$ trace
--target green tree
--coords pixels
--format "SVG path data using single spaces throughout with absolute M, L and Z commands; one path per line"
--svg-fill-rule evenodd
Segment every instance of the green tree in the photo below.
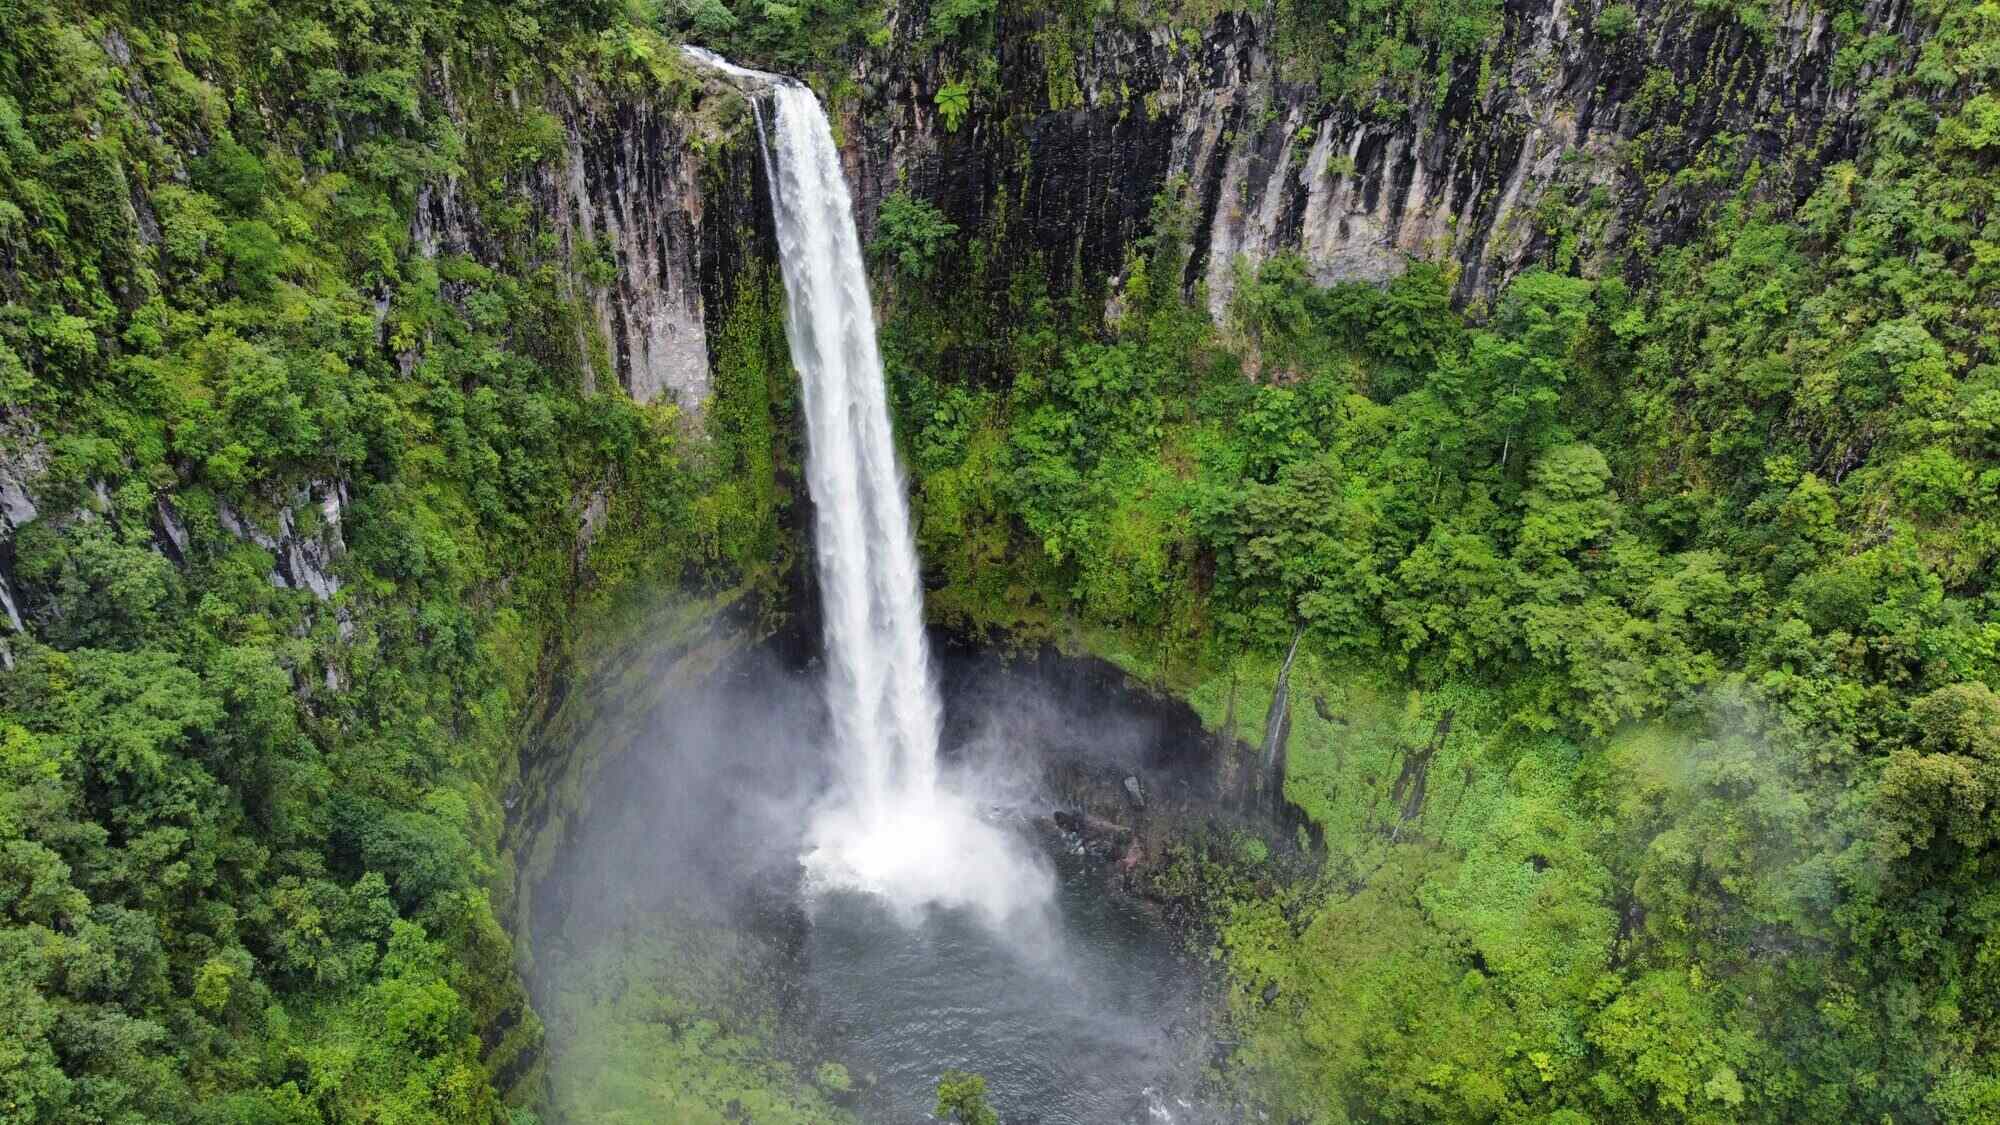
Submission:
M 986 1081 L 982 1076 L 952 1069 L 942 1075 L 937 1086 L 937 1098 L 933 1113 L 937 1117 L 961 1125 L 998 1125 L 998 1115 L 990 1106 L 986 1097 Z
M 930 279 L 944 250 L 959 230 L 932 204 L 900 189 L 883 198 L 877 218 L 877 231 L 869 249 L 878 260 L 892 263 L 905 279 L 921 282 Z

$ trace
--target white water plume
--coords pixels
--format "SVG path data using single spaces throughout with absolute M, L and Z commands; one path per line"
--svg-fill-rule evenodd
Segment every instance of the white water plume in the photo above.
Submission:
M 981 816 L 976 800 L 941 778 L 938 761 L 942 708 L 923 629 L 922 589 L 902 478 L 896 459 L 872 309 L 851 200 L 827 119 L 812 90 L 795 81 L 737 67 L 700 48 L 686 48 L 692 58 L 750 84 L 766 158 L 788 308 L 787 333 L 792 359 L 801 376 L 808 432 L 807 476 L 815 511 L 815 551 L 825 619 L 826 689 L 838 762 L 837 789 L 815 810 L 803 862 L 815 884 L 878 893 L 907 917 L 926 905 L 970 907 L 997 923 L 1047 903 L 1052 893 L 1051 875 L 1014 834 Z

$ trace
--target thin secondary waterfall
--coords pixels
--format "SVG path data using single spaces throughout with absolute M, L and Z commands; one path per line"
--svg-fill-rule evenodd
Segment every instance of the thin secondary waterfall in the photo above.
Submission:
M 767 166 L 787 302 L 787 337 L 801 380 L 808 435 L 807 478 L 815 510 L 815 552 L 825 617 L 826 691 L 839 767 L 838 788 L 814 815 L 805 862 L 817 880 L 877 892 L 905 909 L 926 904 L 969 905 L 1001 916 L 1048 898 L 1048 876 L 1009 835 L 982 818 L 968 797 L 940 783 L 938 755 L 942 711 L 925 638 L 920 572 L 890 423 L 872 305 L 850 196 L 827 119 L 813 91 L 796 81 L 735 66 L 700 48 L 686 48 L 694 59 L 750 84 Z

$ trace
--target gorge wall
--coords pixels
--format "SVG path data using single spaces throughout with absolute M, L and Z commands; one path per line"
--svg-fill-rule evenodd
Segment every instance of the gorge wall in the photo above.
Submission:
M 1923 30 L 1911 0 L 1868 0 L 1840 17 L 1812 0 L 1786 0 L 1758 19 L 1710 2 L 1511 0 L 1500 37 L 1474 56 L 1430 60 L 1440 77 L 1366 101 L 1324 95 L 1271 12 L 1223 12 L 1204 24 L 1065 28 L 1051 12 L 1001 14 L 994 84 L 975 91 L 961 121 L 943 114 L 936 97 L 965 61 L 925 39 L 927 11 L 897 8 L 888 44 L 849 58 L 850 96 L 834 100 L 866 237 L 884 197 L 899 188 L 933 201 L 967 234 L 985 240 L 1002 275 L 1034 261 L 1057 287 L 1106 297 L 1165 188 L 1184 190 L 1189 251 L 1183 279 L 1223 315 L 1239 263 L 1296 250 L 1321 282 L 1388 279 L 1419 259 L 1452 264 L 1461 302 L 1482 302 L 1519 271 L 1538 262 L 1594 274 L 1634 268 L 1642 251 L 1685 234 L 1715 201 L 1743 192 L 1792 205 L 1857 144 L 1854 108 L 1870 78 L 1910 63 Z M 412 203 L 411 245 L 419 256 L 455 255 L 499 267 L 512 238 L 589 310 L 564 340 L 537 342 L 578 362 L 587 394 L 616 382 L 632 399 L 696 409 L 709 397 L 717 333 L 744 265 L 773 256 L 756 133 L 738 94 L 683 72 L 665 84 L 574 77 L 484 92 L 488 105 L 461 106 L 462 85 L 442 66 L 426 82 L 460 128 L 498 108 L 547 122 L 546 157 L 502 170 L 505 203 L 528 208 L 524 228 L 497 233 L 465 179 L 492 175 L 493 156 L 468 152 L 464 167 L 426 180 Z M 338 556 L 338 514 L 319 520 L 275 493 L 267 511 L 241 520 L 282 559 Z M 47 459 L 31 419 L 16 420 L 4 474 L 13 512 L 34 512 L 34 468 Z M 115 30 L 96 46 L 111 66 L 128 70 L 129 112 L 156 135 L 158 97 Z M 141 247 L 159 245 L 160 223 L 147 185 L 134 181 L 123 205 Z M 175 549 L 171 499 L 154 521 L 162 549 Z M 413 341 L 397 355 L 406 375 L 422 353 Z M 275 579 L 329 590 L 316 573 Z M 190 151 L 161 183 L 186 182 Z M 576 517 L 588 525 L 591 497 L 577 497 Z M 467 288 L 445 279 L 447 301 Z M 1609 8 L 1632 14 L 1612 29 Z M 344 494 L 338 480 L 309 487 Z
M 963 62 L 926 38 L 922 6 L 894 10 L 890 45 L 849 59 L 849 96 L 833 101 L 866 238 L 884 197 L 900 189 L 933 202 L 963 230 L 988 239 L 1003 273 L 1034 259 L 1056 288 L 1109 296 L 1132 244 L 1148 230 L 1161 191 L 1181 191 L 1189 237 L 1184 284 L 1205 286 L 1212 314 L 1224 316 L 1240 260 L 1253 266 L 1282 251 L 1300 253 L 1318 282 L 1388 280 L 1419 259 L 1452 266 L 1460 302 L 1486 302 L 1518 272 L 1538 263 L 1595 275 L 1635 269 L 1647 250 L 1686 236 L 1713 203 L 1743 191 L 1788 208 L 1809 194 L 1825 166 L 1850 156 L 1859 140 L 1854 108 L 1869 80 L 1909 64 L 1923 31 L 1910 0 L 1868 0 L 1843 18 L 1813 0 L 1785 0 L 1764 20 L 1694 1 L 1512 0 L 1499 39 L 1481 53 L 1441 61 L 1415 92 L 1383 87 L 1364 101 L 1325 93 L 1272 11 L 1224 11 L 1191 34 L 1166 21 L 1150 28 L 1094 27 L 1077 44 L 1049 12 L 1001 17 L 996 81 L 954 122 L 935 100 Z M 547 109 L 562 126 L 560 156 L 537 166 L 522 187 L 535 200 L 536 222 L 576 268 L 566 280 L 593 312 L 574 342 L 593 379 L 614 380 L 638 402 L 670 398 L 689 409 L 708 397 L 714 333 L 743 264 L 773 255 L 761 155 L 738 93 L 696 74 L 671 91 L 610 87 L 586 78 L 503 94 Z M 482 220 L 455 176 L 426 185 L 416 202 L 412 236 L 423 252 L 483 255 Z
M 1225 310 L 1238 256 L 1255 263 L 1283 250 L 1301 253 L 1320 282 L 1388 279 L 1414 258 L 1454 264 L 1462 302 L 1487 298 L 1519 271 L 1536 262 L 1597 273 L 1629 267 L 1634 254 L 1687 233 L 1711 202 L 1744 187 L 1783 205 L 1803 199 L 1824 167 L 1851 154 L 1859 138 L 1852 110 L 1869 80 L 1910 62 L 1921 31 L 1908 0 L 1870 0 L 1845 17 L 1807 0 L 1760 8 L 1662 0 L 1634 3 L 1511 0 L 1497 40 L 1454 60 L 1431 48 L 1418 89 L 1395 89 L 1390 76 L 1360 97 L 1327 97 L 1273 10 L 1223 12 L 1193 36 L 1165 23 L 1146 31 L 1093 29 L 1077 38 L 1037 16 L 1000 20 L 999 89 L 950 129 L 932 95 L 951 75 L 935 54 L 916 64 L 859 67 L 862 95 L 850 127 L 853 172 L 869 205 L 900 183 L 935 200 L 964 228 L 1003 226 L 1007 245 L 1046 257 L 1053 277 L 1102 285 L 1170 182 L 1184 185 L 1192 212 L 1187 285 L 1206 284 L 1212 312 Z M 920 35 L 914 15 L 898 27 L 905 41 Z M 899 48 L 893 58 L 924 59 L 926 53 Z
M 1860 140 L 1854 110 L 1869 80 L 1909 64 L 1923 31 L 1910 0 L 1868 0 L 1846 17 L 1813 0 L 1787 0 L 1762 18 L 1695 1 L 1515 0 L 1505 5 L 1502 35 L 1480 53 L 1440 61 L 1415 91 L 1383 87 L 1363 99 L 1327 95 L 1272 11 L 1224 11 L 1192 33 L 1165 21 L 1150 28 L 1094 27 L 1078 42 L 1046 12 L 1001 17 L 996 85 L 974 96 L 961 121 L 946 117 L 936 99 L 963 61 L 926 39 L 922 7 L 894 10 L 890 45 L 849 59 L 850 96 L 833 101 L 866 238 L 884 197 L 900 189 L 932 201 L 963 230 L 988 239 L 1003 273 L 1035 259 L 1056 287 L 1109 295 L 1162 190 L 1181 191 L 1189 237 L 1184 282 L 1224 315 L 1239 264 L 1297 251 L 1320 283 L 1388 280 L 1419 260 L 1450 264 L 1461 302 L 1487 301 L 1518 272 L 1537 263 L 1597 275 L 1636 268 L 1645 251 L 1685 236 L 1715 202 L 1743 191 L 1785 207 L 1797 204 Z M 763 168 L 745 105 L 728 87 L 691 75 L 688 86 L 666 91 L 609 87 L 586 78 L 503 94 L 511 104 L 541 104 L 561 123 L 560 157 L 537 166 L 522 186 L 536 203 L 536 221 L 576 268 L 566 280 L 593 312 L 575 337 L 592 379 L 613 379 L 639 402 L 670 398 L 689 409 L 707 398 L 714 332 L 744 262 L 772 256 Z M 453 176 L 426 186 L 416 201 L 412 238 L 425 253 L 483 254 L 480 217 Z
M 769 242 L 767 195 L 744 105 L 721 87 L 614 88 L 578 74 L 569 81 L 503 92 L 510 106 L 538 105 L 559 129 L 559 154 L 523 172 L 518 192 L 533 201 L 535 230 L 569 267 L 563 285 L 588 306 L 591 316 L 576 326 L 576 352 L 582 361 L 587 394 L 612 380 L 637 402 L 672 401 L 685 410 L 697 410 L 711 392 L 707 329 L 726 307 L 732 281 L 760 230 Z M 493 258 L 477 207 L 468 202 L 458 175 L 423 186 L 416 201 L 411 239 L 423 255 L 460 254 L 477 260 Z M 452 100 L 449 82 L 441 76 L 438 94 Z

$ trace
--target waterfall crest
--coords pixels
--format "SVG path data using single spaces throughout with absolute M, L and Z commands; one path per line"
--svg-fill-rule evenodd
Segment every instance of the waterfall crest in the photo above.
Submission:
M 827 119 L 813 91 L 798 82 L 734 66 L 699 48 L 687 48 L 693 58 L 758 87 L 753 98 L 768 171 L 787 302 L 786 328 L 792 360 L 800 374 L 808 434 L 807 478 L 815 509 L 815 557 L 824 610 L 825 686 L 838 765 L 837 787 L 814 813 L 804 863 L 815 882 L 876 892 L 906 912 L 928 904 L 972 907 L 998 919 L 1048 900 L 1051 876 L 1012 835 L 981 817 L 973 800 L 941 780 L 938 759 L 942 711 L 924 631 L 921 581 L 902 477 L 896 458 L 872 307 L 851 199 Z

